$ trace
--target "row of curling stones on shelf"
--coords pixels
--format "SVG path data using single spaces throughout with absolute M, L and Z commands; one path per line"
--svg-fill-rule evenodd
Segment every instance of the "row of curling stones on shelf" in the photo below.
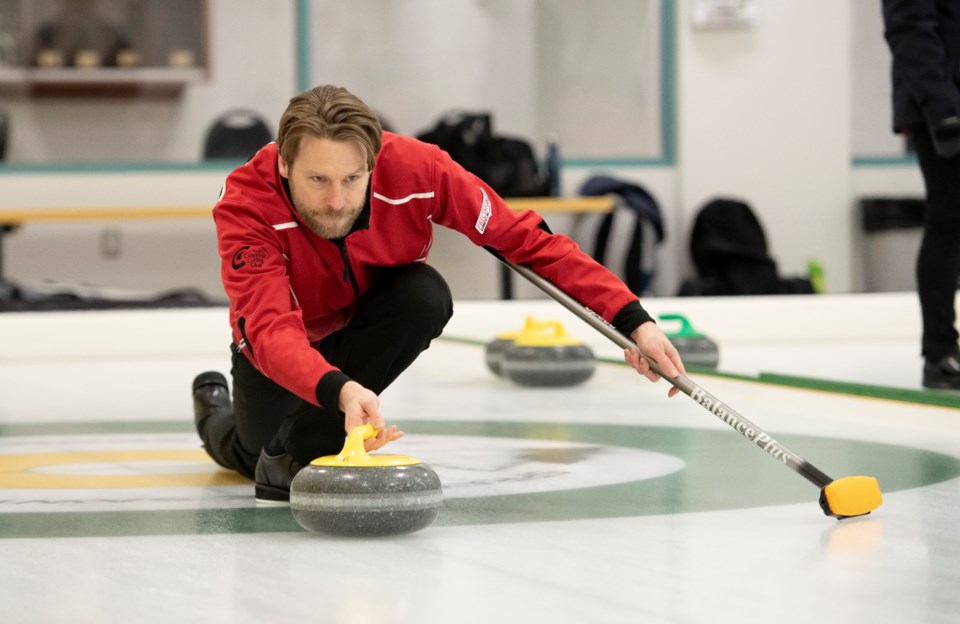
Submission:
M 498 335 L 485 346 L 485 363 L 491 372 L 521 385 L 547 387 L 573 386 L 589 379 L 595 371 L 596 361 L 591 349 L 568 334 L 561 323 L 553 320 L 539 321 L 528 315 L 521 330 Z M 664 332 L 677 349 L 685 364 L 714 369 L 719 363 L 719 347 L 713 340 L 696 330 L 685 316 L 671 313 L 659 315 L 658 319 L 664 326 Z
M 367 453 L 363 442 L 378 433 L 371 425 L 363 425 L 350 431 L 340 454 L 317 458 L 298 472 L 290 485 L 290 509 L 298 524 L 310 532 L 347 537 L 378 537 L 410 533 L 426 528 L 435 520 L 442 504 L 442 489 L 439 477 L 428 465 L 410 456 Z
M 576 385 L 584 382 L 592 376 L 596 367 L 596 361 L 592 350 L 581 342 L 568 334 L 560 322 L 553 320 L 539 321 L 528 315 L 521 330 L 498 335 L 485 347 L 485 359 L 488 369 L 496 375 L 504 377 L 520 385 L 542 387 L 559 387 Z

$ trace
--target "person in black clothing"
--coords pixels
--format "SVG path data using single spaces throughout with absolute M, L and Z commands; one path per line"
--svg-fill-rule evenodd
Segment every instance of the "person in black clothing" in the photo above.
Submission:
M 955 300 L 960 269 L 960 0 L 882 0 L 886 41 L 892 54 L 893 127 L 895 132 L 909 136 L 914 143 L 926 190 L 926 208 L 922 241 L 916 263 L 917 286 L 922 318 L 923 385 L 928 388 L 960 390 L 960 353 L 956 320 Z

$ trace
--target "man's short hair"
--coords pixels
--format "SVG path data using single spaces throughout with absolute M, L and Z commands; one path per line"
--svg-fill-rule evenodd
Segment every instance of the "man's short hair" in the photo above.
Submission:
M 280 156 L 288 165 L 292 164 L 298 152 L 301 139 L 305 136 L 340 141 L 357 141 L 365 151 L 368 170 L 372 170 L 382 143 L 382 129 L 378 116 L 361 100 L 342 87 L 323 85 L 311 89 L 292 98 L 279 123 L 277 142 Z

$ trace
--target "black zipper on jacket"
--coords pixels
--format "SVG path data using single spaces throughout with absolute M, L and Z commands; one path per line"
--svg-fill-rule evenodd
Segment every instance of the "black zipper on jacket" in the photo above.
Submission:
M 353 290 L 355 295 L 359 296 L 360 292 L 358 283 L 351 267 L 349 256 L 344 239 L 340 238 L 333 241 L 339 249 L 344 266 L 343 279 L 344 282 L 349 281 Z
M 246 321 L 245 317 L 240 317 L 237 323 L 239 331 L 240 332 L 243 345 L 238 345 L 238 347 L 245 346 L 248 350 L 250 354 L 252 361 L 256 359 L 253 347 L 246 333 L 245 328 Z

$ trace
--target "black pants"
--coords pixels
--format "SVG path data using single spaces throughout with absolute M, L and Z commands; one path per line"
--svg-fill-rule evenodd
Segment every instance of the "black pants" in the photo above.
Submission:
M 361 299 L 357 313 L 347 326 L 322 341 L 318 349 L 328 361 L 365 387 L 379 394 L 386 388 L 438 337 L 453 313 L 452 298 L 449 288 L 438 272 L 431 267 L 419 263 L 385 270 L 381 281 Z M 222 422 L 207 427 L 205 445 L 214 457 L 252 479 L 260 450 L 277 437 L 283 446 L 298 462 L 305 464 L 319 456 L 337 454 L 343 447 L 345 436 L 343 414 L 334 406 L 317 407 L 278 385 L 258 371 L 232 344 L 233 422 Z
M 960 269 L 960 157 L 944 158 L 937 155 L 927 128 L 916 128 L 914 135 L 918 158 L 926 189 L 926 208 L 923 235 L 916 265 L 917 285 L 922 317 L 922 354 L 928 360 L 937 360 L 957 348 L 958 333 L 955 326 L 956 314 L 954 305 Z

